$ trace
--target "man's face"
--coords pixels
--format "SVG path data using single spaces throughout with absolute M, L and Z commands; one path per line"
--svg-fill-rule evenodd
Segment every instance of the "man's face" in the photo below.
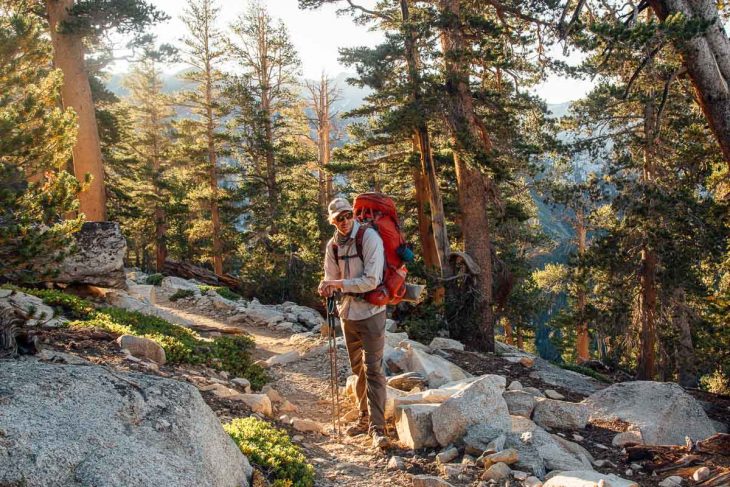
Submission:
M 349 234 L 352 230 L 354 220 L 352 211 L 344 211 L 339 214 L 332 222 L 332 223 L 337 229 L 340 234 L 345 235 Z

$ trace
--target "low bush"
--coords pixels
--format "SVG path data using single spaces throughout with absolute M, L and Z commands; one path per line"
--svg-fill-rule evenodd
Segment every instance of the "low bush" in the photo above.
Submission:
M 192 330 L 169 322 L 157 317 L 113 307 L 95 309 L 93 305 L 84 299 L 55 290 L 16 289 L 22 292 L 40 297 L 45 303 L 73 320 L 68 323 L 69 327 L 96 327 L 118 335 L 126 334 L 146 337 L 160 344 L 165 351 L 168 363 L 202 364 L 218 370 L 223 370 L 235 376 L 247 378 L 254 389 L 260 389 L 268 380 L 263 368 L 252 363 L 251 350 L 256 346 L 252 338 L 243 335 L 218 337 L 212 340 L 205 340 Z
M 158 273 L 153 273 L 155 274 L 152 274 L 147 277 L 145 282 L 149 285 L 160 286 L 164 277 L 162 274 Z
M 202 293 L 212 290 L 222 297 L 229 300 L 234 301 L 240 300 L 243 297 L 232 291 L 228 287 L 222 286 L 218 286 L 200 285 L 199 288 Z
M 193 296 L 195 295 L 195 291 L 187 289 L 180 289 L 170 296 L 169 300 L 174 302 L 178 300 Z
M 314 485 L 314 468 L 309 463 L 299 447 L 292 443 L 286 431 L 275 427 L 267 422 L 254 417 L 236 419 L 224 425 L 224 429 L 232 438 L 249 460 L 263 470 L 272 481 L 274 487 L 309 487 Z

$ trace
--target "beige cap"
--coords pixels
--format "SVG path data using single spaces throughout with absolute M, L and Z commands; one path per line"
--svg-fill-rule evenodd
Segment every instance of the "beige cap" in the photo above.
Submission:
M 352 207 L 348 200 L 344 198 L 335 198 L 329 203 L 328 208 L 328 217 L 330 222 L 333 222 L 336 217 L 341 213 L 347 211 L 353 211 Z

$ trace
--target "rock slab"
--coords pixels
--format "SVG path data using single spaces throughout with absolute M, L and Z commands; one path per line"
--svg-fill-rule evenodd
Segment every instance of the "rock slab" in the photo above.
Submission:
M 410 449 L 418 449 L 426 447 L 434 447 L 438 445 L 433 432 L 432 417 L 434 410 L 438 409 L 439 405 L 433 404 L 416 404 L 397 407 L 395 411 L 396 425 L 399 440 Z
M 448 399 L 435 410 L 432 416 L 435 436 L 440 445 L 445 446 L 461 439 L 465 434 L 470 426 L 481 423 L 485 423 L 498 430 L 509 431 L 511 426 L 511 421 L 507 405 L 502 397 L 503 388 L 498 387 L 491 375 L 486 375 L 471 383 Z
M 696 441 L 705 439 L 716 432 L 713 424 L 698 401 L 688 394 L 678 384 L 647 381 L 635 381 L 614 384 L 607 388 L 593 394 L 583 401 L 588 407 L 591 421 L 605 421 L 620 420 L 630 424 L 641 433 L 644 443 L 663 445 L 684 445 L 687 436 Z
M 227 487 L 248 486 L 251 470 L 248 461 L 222 427 L 219 421 L 191 384 L 142 374 L 114 372 L 99 366 L 53 365 L 25 359 L 24 361 L 0 361 L 0 429 L 3 433 L 0 443 L 0 485 L 25 485 L 29 487 L 60 487 L 86 485 L 109 487 L 124 485 L 149 486 L 171 485 L 186 486 L 213 485 Z

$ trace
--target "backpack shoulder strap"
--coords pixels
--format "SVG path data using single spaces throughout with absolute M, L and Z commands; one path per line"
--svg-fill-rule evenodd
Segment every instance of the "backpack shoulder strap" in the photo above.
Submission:
M 365 232 L 371 226 L 368 224 L 362 224 L 359 228 L 355 238 L 356 248 L 357 253 L 360 259 L 364 262 L 363 243 L 364 236 Z

